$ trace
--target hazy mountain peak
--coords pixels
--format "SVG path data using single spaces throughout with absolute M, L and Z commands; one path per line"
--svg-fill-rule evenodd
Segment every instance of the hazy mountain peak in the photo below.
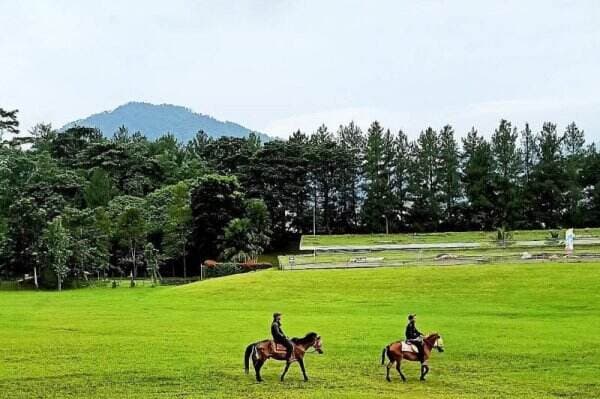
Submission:
M 233 122 L 218 120 L 208 115 L 197 113 L 186 107 L 169 104 L 155 104 L 132 101 L 117 107 L 113 110 L 101 112 L 79 120 L 66 124 L 61 130 L 76 126 L 94 127 L 100 129 L 105 136 L 111 136 L 119 127 L 124 125 L 132 132 L 140 131 L 149 138 L 154 139 L 170 132 L 183 142 L 192 139 L 199 130 L 203 130 L 211 137 L 231 136 L 236 137 L 246 137 L 252 130 Z M 269 141 L 268 135 L 257 132 L 263 141 Z

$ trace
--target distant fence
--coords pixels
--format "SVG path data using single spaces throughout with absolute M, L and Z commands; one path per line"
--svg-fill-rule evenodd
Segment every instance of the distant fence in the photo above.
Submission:
M 281 270 L 329 269 L 336 268 L 360 268 L 393 267 L 427 265 L 435 266 L 504 263 L 566 262 L 572 263 L 581 262 L 600 261 L 600 248 L 589 251 L 582 250 L 573 255 L 567 255 L 558 251 L 525 252 L 519 253 L 507 249 L 505 253 L 487 253 L 478 250 L 448 251 L 444 252 L 444 248 L 440 248 L 439 253 L 433 255 L 430 250 L 426 253 L 413 250 L 395 251 L 389 254 L 382 253 L 378 251 L 348 252 L 334 252 L 306 254 L 279 257 L 279 265 Z

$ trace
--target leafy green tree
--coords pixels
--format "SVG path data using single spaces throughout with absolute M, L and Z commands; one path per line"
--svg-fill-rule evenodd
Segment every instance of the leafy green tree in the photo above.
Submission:
M 61 217 L 56 217 L 48 226 L 44 232 L 43 239 L 45 250 L 45 254 L 47 265 L 54 273 L 57 279 L 58 291 L 62 291 L 62 284 L 69 271 L 67 264 L 68 259 L 71 254 L 70 243 L 70 238 L 67 231 L 62 225 Z
M 236 178 L 231 176 L 207 175 L 200 178 L 192 185 L 191 194 L 192 225 L 194 248 L 194 253 L 202 259 L 215 259 L 220 253 L 219 248 L 224 236 L 224 230 L 231 220 L 242 216 L 244 196 Z
M 187 260 L 189 241 L 191 236 L 192 224 L 192 213 L 190 203 L 190 187 L 188 183 L 182 181 L 171 187 L 171 191 L 172 197 L 166 208 L 167 218 L 167 222 L 165 228 L 165 252 L 169 255 L 174 257 L 175 255 L 182 259 L 184 279 L 187 279 Z
M 147 273 L 152 279 L 154 286 L 158 282 L 160 274 L 160 266 L 163 262 L 164 258 L 158 249 L 156 249 L 152 243 L 148 242 L 144 248 L 144 256 L 146 263 Z
M 245 205 L 245 213 L 246 217 L 250 222 L 250 250 L 251 258 L 255 261 L 264 251 L 270 244 L 272 232 L 270 222 L 269 212 L 264 201 L 260 199 L 249 199 Z
M 115 197 L 108 205 L 110 214 L 116 220 L 114 233 L 117 240 L 126 247 L 128 253 L 127 257 L 121 259 L 121 263 L 126 263 L 130 264 L 133 278 L 137 278 L 138 274 L 138 267 L 141 253 L 146 243 L 147 225 L 143 199 L 129 196 Z
M 89 181 L 84 190 L 84 195 L 85 201 L 88 207 L 93 208 L 100 206 L 106 206 L 112 198 L 114 192 L 110 176 L 102 168 L 96 168 L 92 173 Z
M 268 207 L 274 230 L 282 243 L 288 241 L 290 233 L 303 232 L 306 228 L 306 206 L 308 191 L 307 179 L 308 172 L 306 156 L 307 146 L 307 137 L 301 133 L 296 132 L 289 141 L 275 140 L 266 143 L 256 152 L 251 161 L 246 182 L 247 197 L 263 198 Z
M 222 244 L 222 252 L 221 256 L 224 260 L 239 262 L 256 262 L 258 258 L 269 244 L 270 238 L 269 215 L 265 203 L 259 199 L 251 199 L 246 202 L 245 217 L 232 219 L 224 231 L 224 236 Z
M 252 258 L 252 248 L 250 244 L 251 238 L 251 224 L 249 219 L 245 218 L 235 218 L 230 221 L 224 231 L 223 239 L 221 245 L 223 249 L 221 255 L 222 258 L 228 261 L 240 262 L 244 263 Z

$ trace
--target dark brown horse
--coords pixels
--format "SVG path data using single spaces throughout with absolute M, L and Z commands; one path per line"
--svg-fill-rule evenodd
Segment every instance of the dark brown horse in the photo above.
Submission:
M 260 370 L 264 363 L 270 358 L 281 361 L 285 361 L 286 355 L 285 347 L 278 348 L 275 344 L 273 340 L 264 340 L 249 345 L 246 349 L 244 359 L 246 375 L 249 373 L 249 361 L 251 357 L 255 369 L 256 379 L 259 383 L 263 381 L 260 374 Z M 321 337 L 316 333 L 312 332 L 307 334 L 304 338 L 292 338 L 291 340 L 294 346 L 293 354 L 290 360 L 286 364 L 280 379 L 282 382 L 292 362 L 297 361 L 300 367 L 304 377 L 304 381 L 308 381 L 303 360 L 304 356 L 311 347 L 319 354 L 323 353 L 321 341 Z
M 417 353 L 410 349 L 410 344 L 407 349 L 407 345 L 402 341 L 397 341 L 387 346 L 383 349 L 381 362 L 382 366 L 385 362 L 385 356 L 387 355 L 388 359 L 386 379 L 391 382 L 390 374 L 390 370 L 396 363 L 396 368 L 404 383 L 406 382 L 406 378 L 401 370 L 401 361 L 404 359 L 410 361 L 419 361 Z M 424 358 L 424 362 L 421 366 L 421 373 L 420 380 L 425 380 L 425 376 L 429 371 L 428 361 L 434 347 L 440 352 L 444 351 L 442 336 L 436 333 L 432 333 L 423 339 Z

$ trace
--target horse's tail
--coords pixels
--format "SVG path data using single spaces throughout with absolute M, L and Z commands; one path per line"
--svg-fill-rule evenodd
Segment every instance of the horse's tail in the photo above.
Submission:
M 383 349 L 381 359 L 381 365 L 384 365 L 385 363 L 385 359 L 386 353 L 387 353 L 389 349 L 389 345 L 384 348 Z
M 245 351 L 244 362 L 245 373 L 248 374 L 249 372 L 249 361 L 250 357 L 255 345 L 255 343 L 248 345 Z

